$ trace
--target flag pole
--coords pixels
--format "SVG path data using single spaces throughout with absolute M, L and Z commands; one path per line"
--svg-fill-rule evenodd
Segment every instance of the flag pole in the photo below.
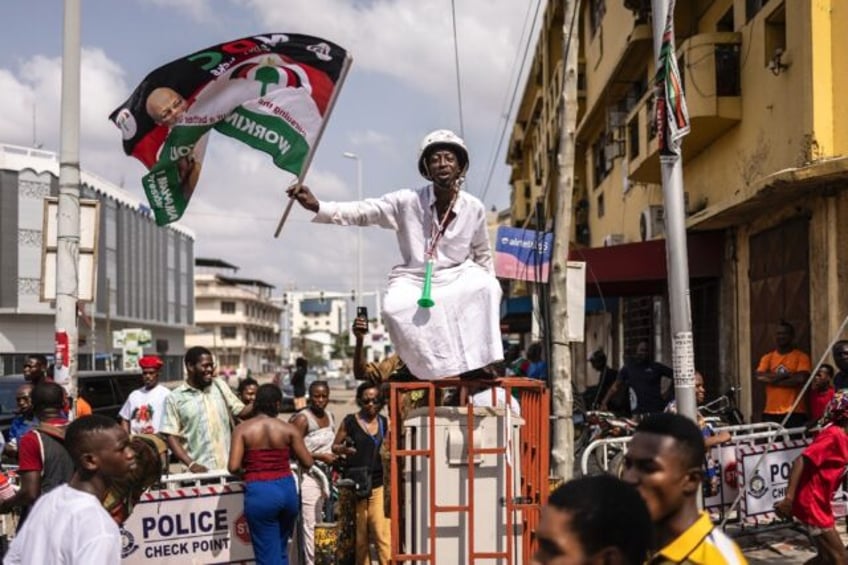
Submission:
M 674 377 L 675 398 L 678 413 L 697 422 L 697 410 L 695 393 L 694 354 L 690 301 L 688 257 L 681 148 L 678 152 L 668 151 L 660 155 L 662 184 L 664 200 L 664 215 L 666 235 L 666 253 Z M 674 48 L 673 35 L 674 0 L 652 0 L 654 35 L 654 54 L 659 69 L 663 62 L 661 56 L 666 26 L 670 18 L 672 40 L 670 48 Z M 662 136 L 669 137 L 669 129 L 664 126 Z M 672 102 L 665 96 L 665 106 Z
M 327 124 L 353 60 L 349 54 L 346 54 L 339 77 L 328 104 L 326 112 L 314 142 L 310 146 L 302 168 L 297 180 L 293 185 L 297 187 L 292 194 L 288 203 L 274 233 L 274 237 L 278 238 L 290 212 L 296 196 L 299 191 L 311 163 L 313 157 Z

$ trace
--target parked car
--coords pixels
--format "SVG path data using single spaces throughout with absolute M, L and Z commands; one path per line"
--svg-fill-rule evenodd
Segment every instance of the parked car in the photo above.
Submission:
M 119 411 L 129 395 L 134 390 L 143 386 L 141 373 L 137 372 L 105 371 L 83 371 L 78 374 L 78 392 L 91 406 L 94 413 L 117 419 Z M 16 392 L 19 386 L 25 383 L 23 375 L 17 374 L 0 377 L 0 430 L 6 431 L 15 415 L 16 405 Z

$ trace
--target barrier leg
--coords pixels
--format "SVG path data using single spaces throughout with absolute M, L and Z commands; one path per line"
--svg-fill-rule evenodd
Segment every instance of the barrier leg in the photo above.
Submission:
M 339 486 L 339 499 L 336 505 L 336 522 L 337 534 L 335 550 L 335 559 L 334 563 L 338 565 L 355 565 L 355 540 L 356 526 L 355 519 L 356 497 L 353 488 L 348 486 Z
M 315 565 L 335 565 L 336 561 L 336 548 L 338 543 L 339 533 L 338 522 L 334 523 L 319 523 L 315 525 L 314 540 L 314 549 Z

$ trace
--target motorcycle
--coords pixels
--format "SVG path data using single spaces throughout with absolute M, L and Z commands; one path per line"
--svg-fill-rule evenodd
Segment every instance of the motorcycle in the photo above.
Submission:
M 613 413 L 602 411 L 588 411 L 583 414 L 583 429 L 575 445 L 575 463 L 579 464 L 585 450 L 592 442 L 602 439 L 628 436 L 632 434 L 638 423 L 632 419 L 620 417 Z M 624 453 L 623 448 L 616 446 L 606 446 L 606 466 L 604 459 L 604 452 L 600 449 L 594 449 L 590 462 L 589 473 L 591 475 L 607 472 L 620 477 Z
M 744 418 L 737 405 L 737 396 L 740 391 L 738 387 L 731 386 L 724 394 L 709 402 L 703 405 L 698 407 L 698 411 L 707 423 L 715 427 L 721 426 L 738 425 L 744 424 Z

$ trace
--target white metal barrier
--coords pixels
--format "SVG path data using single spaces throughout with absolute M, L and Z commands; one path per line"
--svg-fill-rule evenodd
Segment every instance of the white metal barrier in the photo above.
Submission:
M 787 527 L 792 523 L 778 520 L 773 511 L 773 505 L 784 496 L 792 464 L 811 440 L 809 430 L 803 427 L 786 429 L 775 423 L 758 423 L 716 428 L 716 432 L 725 431 L 731 433 L 731 440 L 725 444 L 714 446 L 706 456 L 706 476 L 708 480 L 705 485 L 704 508 L 724 524 L 729 519 L 742 530 L 764 527 Z M 581 469 L 584 475 L 592 473 L 591 462 L 597 465 L 595 472 L 618 474 L 623 470 L 622 464 L 631 436 L 597 440 L 588 445 L 581 458 Z M 834 498 L 833 507 L 836 517 L 848 514 L 848 493 L 841 488 Z
M 593 441 L 584 449 L 580 461 L 581 471 L 584 476 L 599 473 L 608 473 L 617 474 L 618 470 L 609 466 L 614 463 L 618 464 L 621 459 L 619 455 L 625 453 L 628 444 L 632 436 L 621 436 L 623 437 L 605 438 Z M 778 436 L 783 436 L 784 441 L 789 441 L 790 436 L 806 433 L 806 428 L 785 429 L 775 422 L 760 422 L 746 424 L 718 427 L 714 428 L 716 433 L 725 431 L 731 433 L 731 442 L 725 445 L 749 444 L 753 442 Z M 590 469 L 591 462 L 596 463 L 597 469 Z
M 202 473 L 193 473 L 189 472 L 183 473 L 174 473 L 162 475 L 161 479 L 159 482 L 160 490 L 169 490 L 175 488 L 183 488 L 189 486 L 198 486 L 212 484 L 224 484 L 232 482 L 238 482 L 241 480 L 225 470 L 215 470 Z

